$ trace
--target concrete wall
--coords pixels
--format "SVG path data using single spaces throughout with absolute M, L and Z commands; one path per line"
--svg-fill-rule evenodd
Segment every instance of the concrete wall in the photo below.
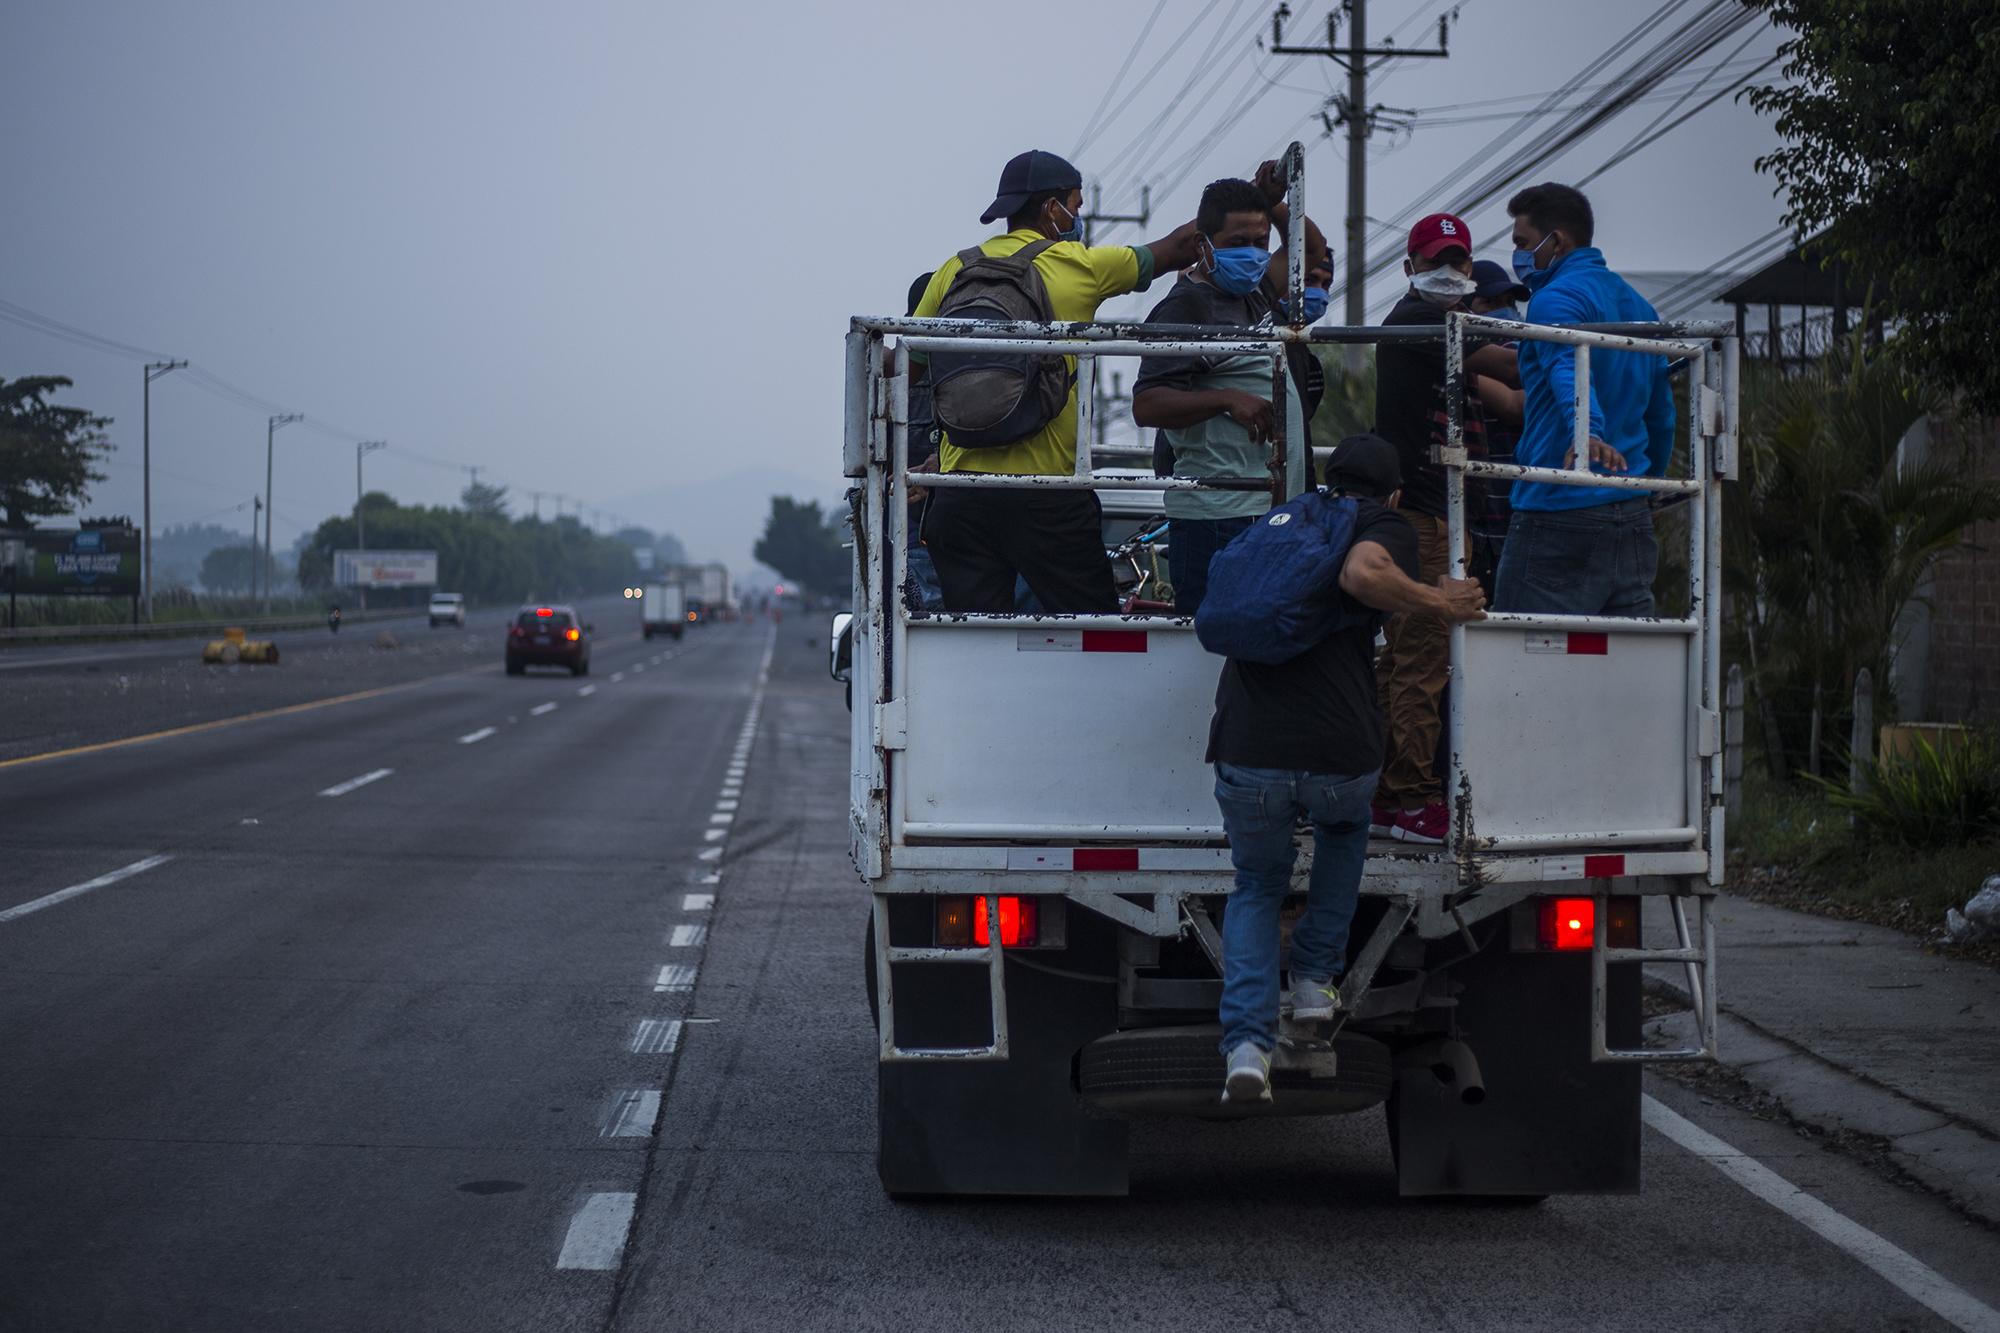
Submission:
M 2000 522 L 1987 522 L 1970 530 L 1968 545 L 1941 558 L 1932 573 L 1927 721 L 2000 723 Z M 1978 470 L 1987 478 L 2000 480 L 2000 420 L 1988 419 L 1966 427 L 1978 453 Z

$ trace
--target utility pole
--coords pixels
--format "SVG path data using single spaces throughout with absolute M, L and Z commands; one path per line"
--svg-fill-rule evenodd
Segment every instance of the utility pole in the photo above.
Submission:
M 272 507 L 274 439 L 275 430 L 283 425 L 292 424 L 303 420 L 303 414 L 291 413 L 274 415 L 267 419 L 267 479 L 264 508 L 265 539 L 262 614 L 269 617 L 274 568 L 272 537 Z
M 263 506 L 262 498 L 253 493 L 252 501 L 253 513 L 251 532 L 250 550 L 252 563 L 250 571 L 251 577 L 251 586 L 250 591 L 254 596 L 257 586 L 256 563 L 258 543 L 259 521 Z
M 189 364 L 185 359 L 146 363 L 144 367 L 142 444 L 143 466 L 143 514 L 142 555 L 143 595 L 145 618 L 150 623 L 154 617 L 153 586 L 153 543 L 151 525 L 150 484 L 150 386 L 154 380 Z
M 1119 215 L 1102 212 L 1101 185 L 1093 183 L 1085 212 L 1080 216 L 1085 244 L 1090 244 L 1093 225 L 1100 223 L 1107 224 L 1128 223 L 1143 227 L 1150 224 L 1150 184 L 1141 185 L 1139 211 L 1135 214 Z M 1098 357 L 1090 360 L 1090 377 L 1089 392 L 1092 398 L 1092 418 L 1094 422 L 1095 447 L 1105 446 L 1107 425 L 1106 408 L 1125 400 L 1117 387 L 1117 377 L 1111 395 L 1105 395 L 1100 388 Z
M 357 531 L 357 550 L 365 554 L 365 519 L 363 499 L 362 460 L 366 453 L 386 448 L 387 441 L 361 441 L 356 445 L 357 487 L 356 517 Z M 359 609 L 366 611 L 367 605 L 366 598 L 367 584 L 363 582 L 358 584 Z
M 539 519 L 539 505 L 541 497 L 544 493 L 540 491 L 530 491 L 533 502 L 533 517 L 538 523 Z
M 1348 72 L 1348 92 L 1332 100 L 1336 115 L 1331 124 L 1344 125 L 1347 131 L 1348 199 L 1345 223 L 1346 254 L 1345 321 L 1350 326 L 1365 326 L 1366 158 L 1367 144 L 1380 116 L 1393 109 L 1367 103 L 1367 76 L 1371 69 L 1399 57 L 1447 58 L 1449 15 L 1440 15 L 1436 50 L 1409 49 L 1388 45 L 1370 48 L 1366 42 L 1366 0 L 1343 0 L 1339 9 L 1327 15 L 1325 46 L 1285 46 L 1282 29 L 1291 9 L 1282 2 L 1272 17 L 1272 49 L 1273 54 L 1321 56 L 1332 59 Z M 1350 374 L 1361 369 L 1364 348 L 1349 344 L 1346 363 Z M 1348 20 L 1348 45 L 1336 45 L 1342 13 Z

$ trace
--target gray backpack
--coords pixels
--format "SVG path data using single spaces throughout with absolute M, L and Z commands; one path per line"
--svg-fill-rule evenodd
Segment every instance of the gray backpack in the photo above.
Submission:
M 954 353 L 933 351 L 929 362 L 935 420 L 956 447 L 978 449 L 1011 445 L 1029 437 L 1052 421 L 1065 407 L 1075 378 L 1060 355 L 1027 355 L 993 351 Z M 1046 287 L 1033 260 L 1055 242 L 1043 238 L 1006 257 L 991 257 L 975 246 L 959 253 L 961 268 L 941 301 L 937 315 L 947 318 L 1047 322 L 1054 319 Z

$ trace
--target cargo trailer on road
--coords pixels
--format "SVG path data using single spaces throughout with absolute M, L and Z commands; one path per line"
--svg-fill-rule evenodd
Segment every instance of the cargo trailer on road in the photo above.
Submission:
M 642 605 L 642 635 L 647 640 L 658 634 L 666 634 L 678 639 L 684 634 L 688 618 L 686 598 L 681 587 L 676 584 L 657 582 L 644 585 Z

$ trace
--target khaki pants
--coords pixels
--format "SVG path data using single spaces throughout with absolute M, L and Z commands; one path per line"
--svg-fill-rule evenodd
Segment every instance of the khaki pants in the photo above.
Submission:
M 1435 769 L 1441 726 L 1439 707 L 1449 670 L 1449 626 L 1442 618 L 1402 612 L 1387 619 L 1384 628 L 1386 644 L 1376 661 L 1378 695 L 1387 720 L 1387 751 L 1375 802 L 1388 807 L 1413 808 L 1443 800 L 1441 780 Z M 1447 572 L 1448 527 L 1443 519 L 1416 513 L 1404 514 L 1419 535 L 1419 582 L 1434 586 Z

